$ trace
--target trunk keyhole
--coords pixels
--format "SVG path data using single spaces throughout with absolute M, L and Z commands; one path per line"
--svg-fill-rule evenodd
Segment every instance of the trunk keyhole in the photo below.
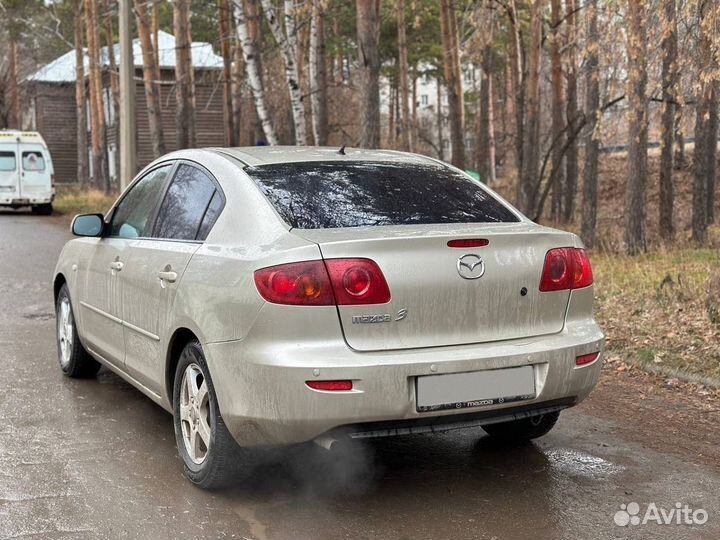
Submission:
M 526 287 L 522 287 L 520 291 L 521 296 L 526 296 L 528 291 Z

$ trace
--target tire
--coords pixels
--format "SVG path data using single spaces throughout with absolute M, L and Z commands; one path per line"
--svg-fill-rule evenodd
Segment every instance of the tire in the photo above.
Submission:
M 543 414 L 506 422 L 483 425 L 482 427 L 487 434 L 498 440 L 508 442 L 519 442 L 526 441 L 546 435 L 555 425 L 559 417 L 560 411 L 551 413 Z
M 52 215 L 53 209 L 52 203 L 47 204 L 42 204 L 34 206 L 33 205 L 31 209 L 33 214 L 42 215 Z
M 86 378 L 95 376 L 102 365 L 91 357 L 81 344 L 78 334 L 67 284 L 63 284 L 57 296 L 56 303 L 56 329 L 58 360 L 61 370 L 66 376 L 74 378 Z
M 226 427 L 219 411 L 215 392 L 200 343 L 196 340 L 191 340 L 183 349 L 176 369 L 173 390 L 173 407 L 175 435 L 179 453 L 184 463 L 184 473 L 191 482 L 204 489 L 212 490 L 228 486 L 237 480 L 237 473 L 242 460 L 242 451 Z

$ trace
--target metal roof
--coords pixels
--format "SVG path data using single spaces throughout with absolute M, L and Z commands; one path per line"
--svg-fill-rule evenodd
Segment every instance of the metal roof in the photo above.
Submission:
M 75 50 L 71 50 L 38 70 L 26 79 L 30 81 L 57 83 L 75 82 L 76 78 L 75 70 L 76 66 Z M 202 42 L 192 42 L 192 62 L 195 69 L 211 69 L 215 70 L 222 69 L 223 65 L 222 57 L 215 54 L 211 44 Z M 175 63 L 176 41 L 173 35 L 161 30 L 158 34 L 158 46 L 160 67 L 174 69 Z M 132 44 L 133 48 L 134 65 L 139 68 L 143 66 L 141 45 L 138 39 L 134 39 Z M 108 47 L 102 47 L 101 52 L 101 66 L 109 66 L 109 60 Z M 120 60 L 120 44 L 115 44 L 113 48 L 116 62 Z M 84 49 L 84 59 L 85 75 L 88 73 L 88 61 L 87 50 Z
M 405 163 L 439 163 L 431 158 L 421 155 L 389 150 L 373 150 L 354 148 L 345 148 L 344 155 L 339 153 L 340 147 L 288 146 L 253 146 L 251 147 L 223 148 L 208 149 L 223 154 L 228 155 L 250 166 L 285 163 L 320 161 L 344 161 L 348 162 L 367 161 Z

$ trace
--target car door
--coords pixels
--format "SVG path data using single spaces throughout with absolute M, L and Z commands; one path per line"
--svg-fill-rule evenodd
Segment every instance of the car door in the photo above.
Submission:
M 140 238 L 133 242 L 130 258 L 123 272 L 122 302 L 126 352 L 125 368 L 130 375 L 153 392 L 161 393 L 164 385 L 165 352 L 162 348 L 167 342 L 167 334 L 179 282 L 192 256 L 196 252 L 207 233 L 208 221 L 217 215 L 218 200 L 222 203 L 219 187 L 208 171 L 191 162 L 179 162 L 158 212 L 152 238 Z
M 139 237 L 149 235 L 161 196 L 164 192 L 174 164 L 170 162 L 153 169 L 135 182 L 116 205 L 110 215 L 107 234 L 98 239 L 85 266 L 83 261 L 79 266 L 81 317 L 83 339 L 89 349 L 106 360 L 121 367 L 124 363 L 125 349 L 122 314 L 122 291 L 125 270 L 132 244 Z
M 47 153 L 41 144 L 29 143 L 23 143 L 20 148 L 20 154 L 22 167 L 21 172 L 21 190 L 24 198 L 31 198 L 35 199 L 39 197 L 47 198 L 50 197 L 52 189 L 52 172 Z
M 17 151 L 18 147 L 17 143 L 2 143 L 0 146 L 0 200 L 9 204 L 13 201 L 20 198 L 19 167 L 18 162 Z

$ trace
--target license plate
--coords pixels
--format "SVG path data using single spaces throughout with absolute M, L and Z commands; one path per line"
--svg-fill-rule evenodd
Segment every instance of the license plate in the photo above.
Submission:
M 532 399 L 536 398 L 534 370 L 532 366 L 522 366 L 520 367 L 472 372 L 417 377 L 416 388 L 417 411 L 422 412 L 451 409 L 459 409 L 488 406 Z
M 29 199 L 13 199 L 11 204 L 24 205 L 30 204 L 29 203 Z

